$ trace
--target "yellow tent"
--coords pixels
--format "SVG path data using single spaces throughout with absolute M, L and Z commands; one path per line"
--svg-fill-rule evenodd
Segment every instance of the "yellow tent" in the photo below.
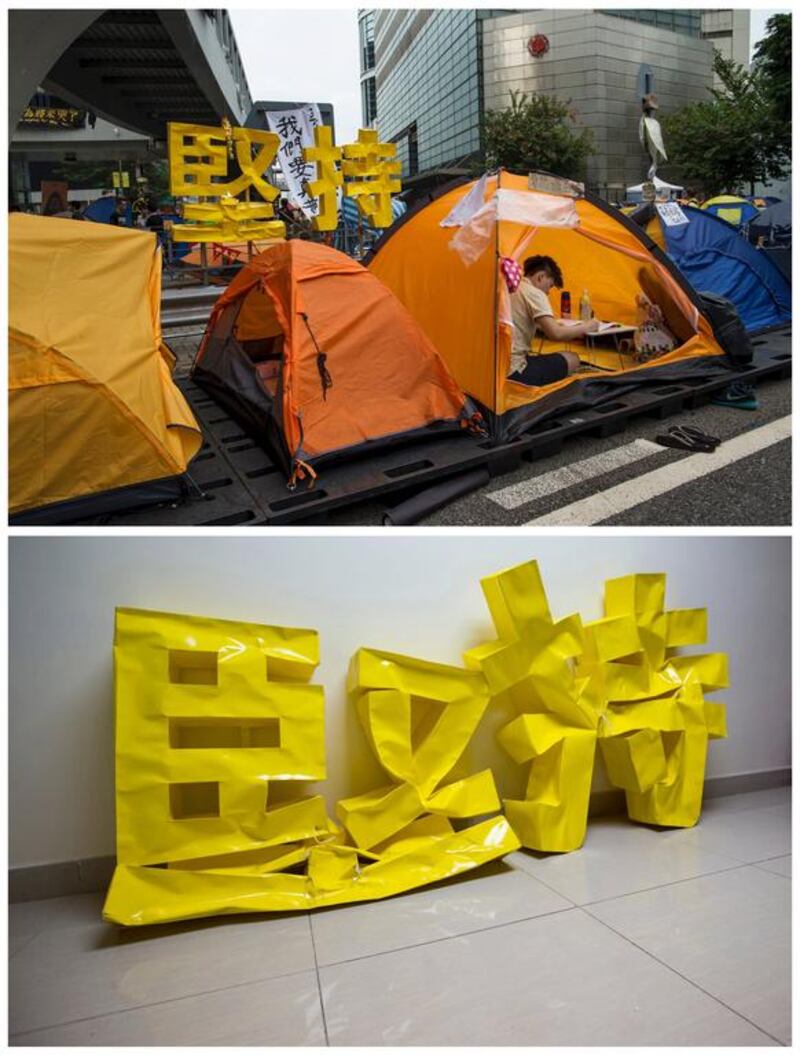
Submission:
M 175 360 L 160 336 L 161 260 L 155 237 L 150 233 L 47 217 L 14 214 L 9 217 L 9 505 L 11 515 L 124 489 L 123 498 L 131 504 L 165 492 L 164 483 L 181 475 L 202 443 L 200 428 L 170 374 Z M 97 500 L 78 507 L 88 513 L 98 509 Z
M 529 178 L 502 172 L 448 189 L 403 217 L 378 243 L 369 261 L 368 268 L 390 288 L 412 314 L 450 368 L 460 386 L 488 412 L 496 438 L 507 438 L 534 420 L 566 405 L 586 405 L 609 397 L 609 383 L 671 381 L 683 376 L 716 373 L 724 362 L 724 352 L 715 340 L 696 294 L 666 255 L 625 215 L 571 183 L 557 193 L 530 188 Z M 582 291 L 588 288 L 597 318 L 635 327 L 639 321 L 637 298 L 643 293 L 657 304 L 678 344 L 671 352 L 644 364 L 605 341 L 592 348 L 583 343 L 541 340 L 535 352 L 576 351 L 586 366 L 577 374 L 537 388 L 508 379 L 513 334 L 509 298 L 501 267 L 503 258 L 512 258 L 521 266 L 526 257 L 538 254 L 552 256 L 560 266 L 575 314 Z M 560 315 L 558 289 L 550 295 L 554 315 Z M 554 186 L 553 181 L 542 178 L 541 186 Z

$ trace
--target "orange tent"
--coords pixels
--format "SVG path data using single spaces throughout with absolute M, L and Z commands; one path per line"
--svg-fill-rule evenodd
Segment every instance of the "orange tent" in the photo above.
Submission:
M 324 459 L 374 443 L 393 441 L 444 423 L 458 427 L 472 418 L 474 409 L 417 323 L 386 287 L 357 262 L 324 244 L 294 240 L 273 246 L 245 265 L 216 303 L 192 370 L 194 379 L 217 399 L 276 459 L 294 479 L 316 474 L 312 467 Z
M 553 191 L 537 190 L 537 175 L 518 177 L 502 170 L 479 181 L 449 187 L 401 219 L 381 238 L 368 261 L 369 270 L 395 293 L 434 344 L 463 390 L 487 412 L 496 438 L 507 438 L 556 409 L 590 404 L 609 397 L 613 385 L 672 380 L 682 376 L 713 373 L 728 367 L 695 293 L 671 261 L 638 226 L 608 204 L 585 193 L 579 185 L 540 176 L 540 187 L 558 187 Z M 643 292 L 660 307 L 678 343 L 674 350 L 645 364 L 607 343 L 590 348 L 581 341 L 537 341 L 537 352 L 575 351 L 584 365 L 578 373 L 548 385 L 534 388 L 508 379 L 513 333 L 508 290 L 500 268 L 502 258 L 512 258 L 521 265 L 528 255 L 551 255 L 559 265 L 576 314 L 582 291 L 588 288 L 596 317 L 628 326 L 637 326 L 637 297 Z M 551 300 L 554 316 L 560 315 L 559 291 L 553 290 Z

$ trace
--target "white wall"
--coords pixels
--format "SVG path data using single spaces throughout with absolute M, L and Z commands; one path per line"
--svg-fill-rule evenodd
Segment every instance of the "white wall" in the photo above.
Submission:
M 336 798 L 371 788 L 383 780 L 343 690 L 348 659 L 358 646 L 371 646 L 458 664 L 463 650 L 493 635 L 478 579 L 482 576 L 532 558 L 538 558 L 555 618 L 577 610 L 587 619 L 599 617 L 604 578 L 640 571 L 666 571 L 668 607 L 709 607 L 709 649 L 730 652 L 732 688 L 718 697 L 728 704 L 729 739 L 710 744 L 709 775 L 733 775 L 790 765 L 790 543 L 786 538 L 587 537 L 555 538 L 465 536 L 412 537 L 395 535 L 383 537 L 286 538 L 232 535 L 227 538 L 13 538 L 10 544 L 10 862 L 12 867 L 114 853 L 112 636 L 115 606 L 121 605 L 315 628 L 321 633 L 322 662 L 314 681 L 325 686 L 328 781 L 322 787 L 332 808 Z M 475 769 L 491 764 L 503 794 L 521 792 L 522 772 L 494 746 L 493 732 L 504 716 L 490 710 L 469 753 Z M 600 771 L 595 786 L 609 786 Z

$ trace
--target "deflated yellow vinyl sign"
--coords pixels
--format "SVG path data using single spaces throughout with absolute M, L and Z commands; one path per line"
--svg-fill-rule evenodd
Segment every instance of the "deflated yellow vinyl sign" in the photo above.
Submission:
M 129 926 L 238 912 L 302 910 L 385 897 L 465 872 L 521 846 L 552 853 L 576 850 L 585 838 L 595 756 L 598 745 L 611 783 L 625 790 L 630 819 L 659 826 L 692 826 L 700 816 L 708 740 L 726 735 L 725 708 L 705 695 L 729 684 L 724 654 L 678 654 L 677 649 L 706 642 L 706 612 L 702 609 L 665 609 L 665 575 L 633 575 L 606 582 L 604 618 L 584 624 L 578 614 L 554 621 L 536 562 L 531 561 L 481 580 L 497 637 L 465 653 L 465 668 L 372 649 L 358 649 L 350 664 L 347 687 L 369 744 L 386 773 L 386 783 L 339 801 L 332 820 L 321 795 L 302 795 L 303 783 L 325 779 L 324 692 L 311 682 L 320 657 L 316 631 L 129 609 L 117 610 L 115 649 L 117 850 L 118 863 L 103 911 L 106 919 Z M 494 697 L 513 701 L 517 714 L 497 735 L 513 761 L 529 767 L 525 798 L 500 800 L 491 770 L 464 773 L 463 756 Z
M 596 744 L 600 745 L 610 781 L 625 790 L 630 819 L 663 826 L 692 827 L 700 816 L 708 739 L 726 735 L 725 706 L 705 700 L 704 692 L 728 686 L 726 657 L 720 654 L 676 656 L 678 646 L 701 644 L 706 640 L 706 610 L 665 610 L 665 575 L 631 575 L 606 582 L 604 618 L 584 625 L 578 615 L 553 621 L 536 562 L 530 562 L 481 580 L 499 638 L 465 654 L 467 664 L 485 673 L 494 694 L 511 690 L 521 714 L 499 732 L 499 741 L 517 763 L 531 764 L 525 800 L 505 800 L 504 811 L 525 847 L 541 851 L 571 851 L 581 846 L 585 837 Z
M 328 818 L 322 797 L 292 797 L 291 783 L 325 778 L 323 688 L 308 684 L 319 660 L 316 632 L 120 608 L 117 613 L 115 664 L 117 720 L 117 866 L 104 908 L 106 919 L 131 926 L 225 913 L 305 909 L 384 897 L 458 874 L 519 847 L 519 841 L 502 815 L 456 830 L 449 820 L 497 812 L 500 805 L 491 772 L 441 786 L 490 702 L 485 680 L 480 674 L 386 653 L 359 651 L 351 666 L 351 687 L 371 741 L 393 784 L 339 803 L 337 811 L 345 829 Z

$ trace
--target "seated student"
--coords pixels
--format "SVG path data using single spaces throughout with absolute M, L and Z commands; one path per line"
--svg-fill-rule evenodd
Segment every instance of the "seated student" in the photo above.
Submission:
M 509 380 L 531 386 L 544 386 L 565 378 L 579 369 L 580 363 L 578 356 L 568 351 L 541 355 L 531 352 L 531 342 L 538 333 L 551 340 L 567 340 L 582 337 L 598 328 L 599 322 L 595 319 L 579 323 L 555 319 L 548 294 L 553 287 L 563 288 L 563 277 L 557 263 L 549 256 L 532 256 L 524 261 L 524 275 L 519 287 L 510 297 L 513 326 L 513 340 Z

